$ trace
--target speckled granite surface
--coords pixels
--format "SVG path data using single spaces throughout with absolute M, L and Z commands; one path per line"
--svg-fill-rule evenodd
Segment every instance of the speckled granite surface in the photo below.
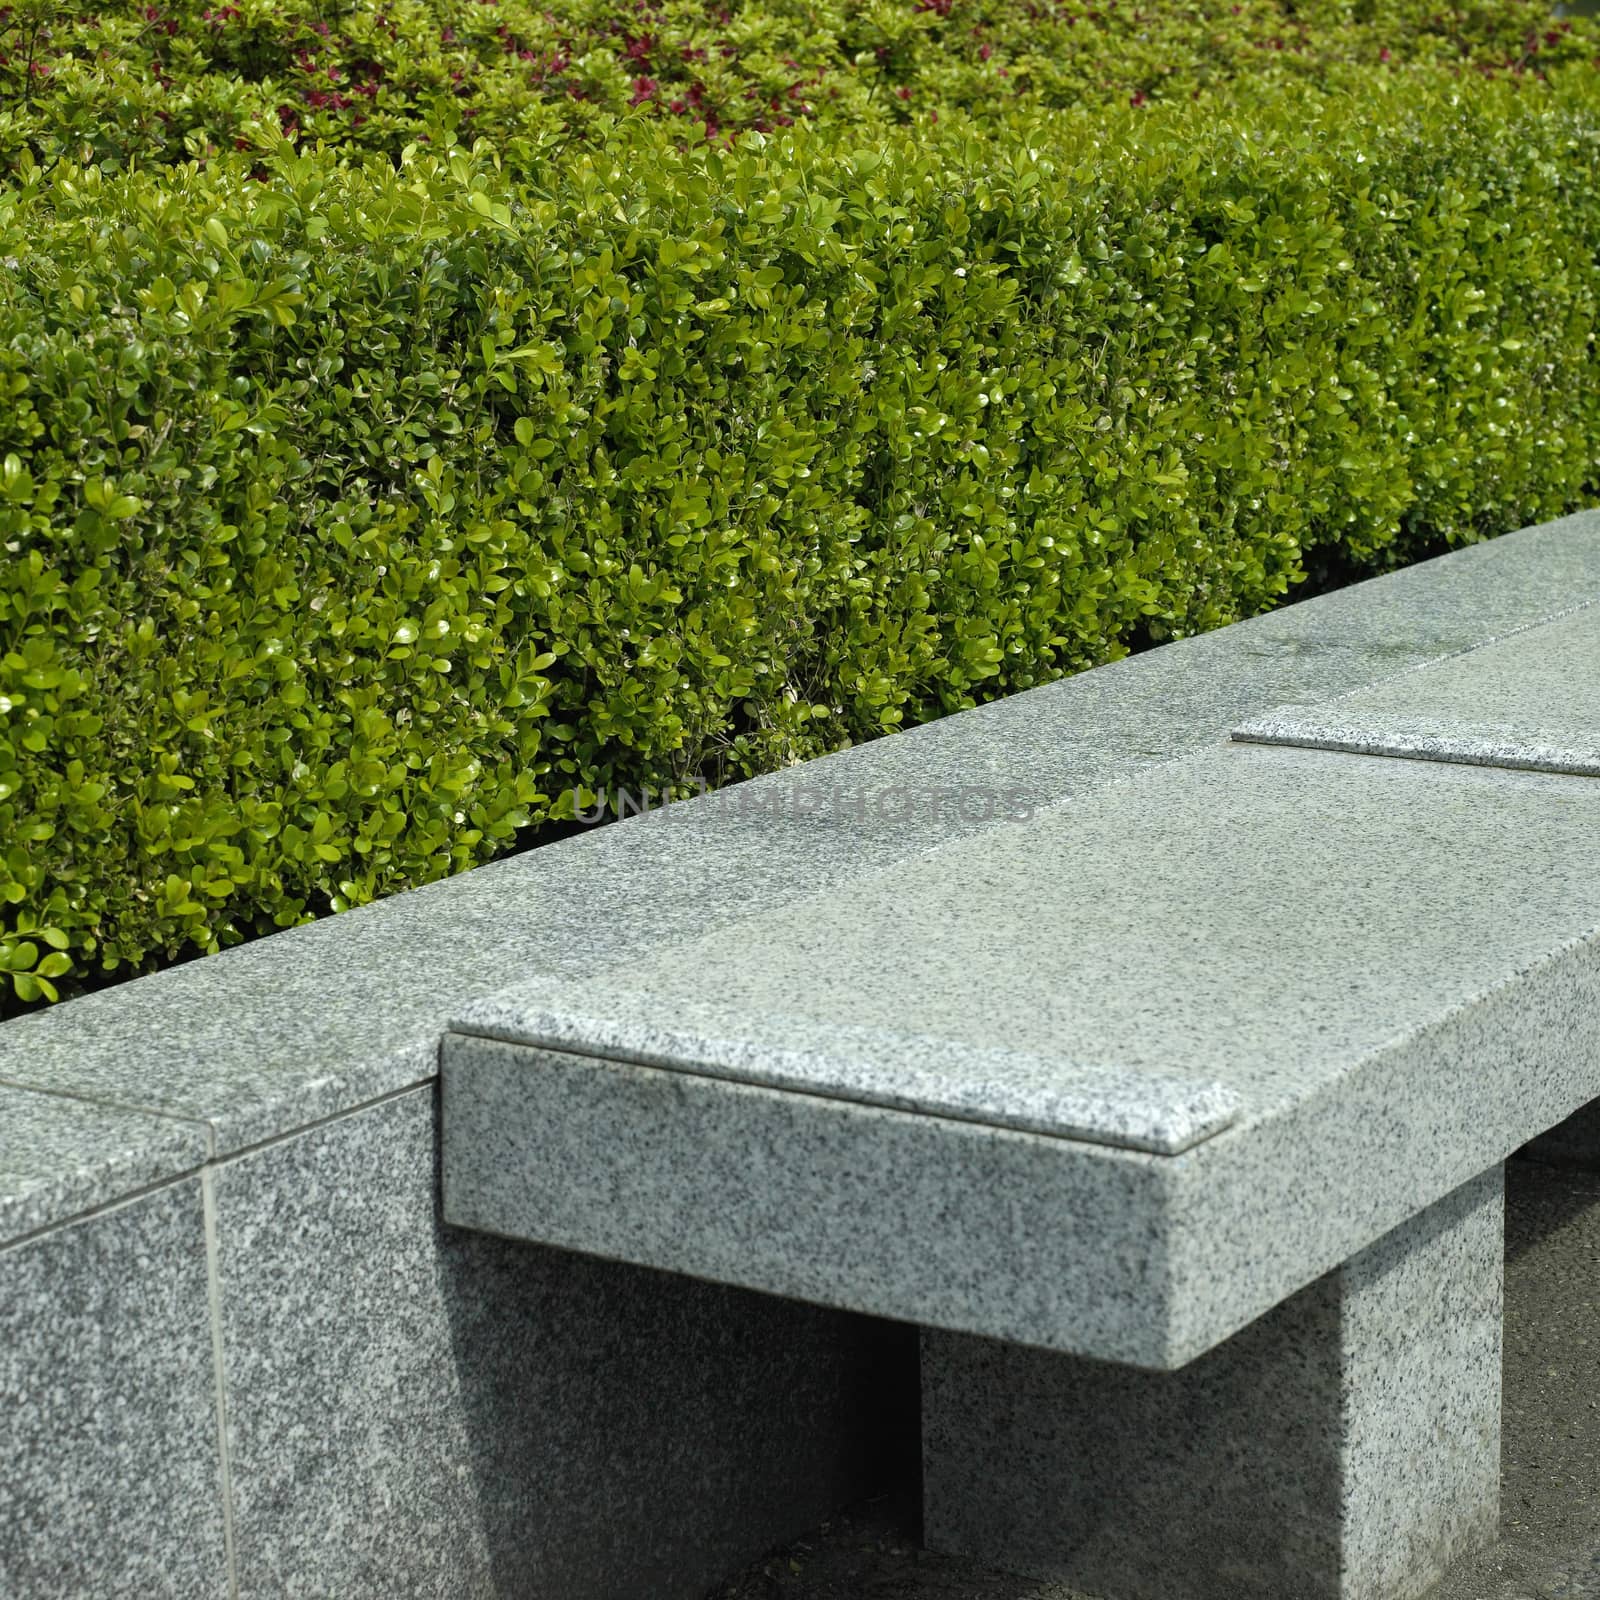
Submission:
M 444 1141 L 446 1214 L 465 1225 L 728 1282 L 752 1283 L 780 1295 L 920 1322 L 1090 1350 L 1111 1358 L 1163 1366 L 1168 1358 L 1170 1270 L 1161 1169 L 1170 1159 L 628 1065 L 612 1065 L 459 1035 L 446 1042 Z
M 1562 619 L 1317 706 L 1284 707 L 1246 721 L 1234 733 L 1235 739 L 1377 755 L 1600 776 L 1600 605 L 1591 604 Z
M 0 1250 L 0 1592 L 10 1600 L 219 1600 L 228 1593 L 200 1184 L 192 1179 L 170 1184 L 119 1208 Z
M 1027 823 L 951 846 L 576 980 L 529 979 L 461 1010 L 456 1030 L 818 1094 L 1081 1137 L 1036 1104 L 1054 1090 L 1111 1106 L 1103 1142 L 1120 1143 L 1115 1117 L 1146 1085 L 1153 1118 L 1169 1111 L 1185 1144 L 1220 1132 L 1219 1102 L 1198 1098 L 1182 1120 L 1184 1086 L 1218 1084 L 1243 1115 L 1264 1114 L 1338 1080 L 1358 1059 L 1488 993 L 1600 926 L 1600 786 L 1585 781 L 1331 757 L 1319 752 L 1226 746 L 1102 789 Z
M 899 1381 L 914 1409 L 915 1333 L 743 1292 L 443 1228 L 437 1214 L 435 1091 L 426 1087 L 220 1165 L 215 1176 L 240 1600 L 533 1600 L 618 1600 L 624 1596 L 693 1600 L 729 1571 L 871 1489 L 885 1470 L 880 1447 Z
M 556 991 L 540 981 L 509 989 L 463 1014 L 461 1029 L 503 1041 L 550 1039 L 562 1002 L 608 1025 L 600 1048 L 663 1062 L 664 1028 L 684 1044 L 670 1071 L 530 1049 L 524 1059 L 451 1041 L 446 1052 L 446 1215 L 466 1224 L 954 1329 L 1149 1366 L 1179 1366 L 1600 1093 L 1599 786 L 1585 780 L 1232 745 L 1165 766 L 1014 828 L 956 845 Z M 998 1045 L 1081 1091 L 1083 1061 L 1111 1070 L 1124 1096 L 1148 1073 L 1159 1110 L 1171 1078 L 1218 1083 L 1238 1101 L 1237 1119 L 1177 1156 L 1146 1156 L 1066 1139 L 1032 1140 L 1005 1126 L 1014 1084 L 982 1073 Z M 944 1073 L 968 1094 L 961 1120 L 900 1117 L 920 1076 Z M 695 1036 L 696 998 L 716 972 L 718 1018 L 743 1017 L 739 1048 Z M 825 1033 L 835 1026 L 882 1031 L 875 1059 L 830 1051 Z M 965 1126 L 998 1099 L 990 1126 Z
M 207 1153 L 207 1131 L 203 1125 L 112 1108 L 60 1096 L 0 1086 L 0 1243 L 68 1219 L 133 1192 L 199 1167 Z
M 923 1349 L 925 1532 L 929 1547 L 1129 1600 L 1413 1600 L 1441 1576 L 1454 1558 L 1490 1541 L 1498 1520 L 1503 1186 L 1498 1167 L 1347 1263 L 1180 1373 L 1149 1374 L 962 1336 L 928 1334 Z
M 516 987 L 462 1012 L 456 1030 L 557 1051 L 674 1070 L 1121 1148 L 1175 1155 L 1225 1129 L 1239 1114 L 1239 1097 L 1220 1083 L 1148 1069 L 1126 1069 L 1067 1047 L 1051 1053 L 984 1043 L 986 1030 L 1000 1021 L 987 1002 L 1009 1015 L 1020 991 L 1033 987 L 1019 955 L 1013 992 L 994 988 L 992 970 L 975 965 L 970 988 L 956 988 L 953 977 L 966 965 L 955 920 L 942 915 L 939 926 L 954 938 L 933 948 L 913 943 L 918 906 L 911 905 L 903 938 L 906 963 L 926 966 L 920 978 L 886 964 L 861 965 L 862 943 L 874 943 L 878 929 L 851 929 L 847 906 L 840 931 L 840 966 L 826 979 L 801 955 L 785 971 L 793 947 L 771 952 L 772 921 L 756 919 L 708 947 L 700 941 L 600 981 L 547 980 Z M 898 987 L 907 1027 L 891 1026 L 893 1011 L 878 1005 L 867 1022 L 833 1022 L 830 1017 L 856 1015 L 863 989 L 836 981 L 850 972 L 869 980 L 875 998 Z M 944 1018 L 957 1013 L 966 1024 L 958 1038 L 921 1030 L 916 1024 L 925 981 Z M 807 899 L 780 914 L 783 929 L 802 929 L 803 949 L 810 950 L 818 903 Z M 773 954 L 778 968 L 751 984 L 748 963 L 729 964 L 731 950 L 753 946 Z M 709 971 L 731 980 L 736 992 L 711 1001 L 697 999 Z M 892 881 L 883 892 L 891 900 L 901 892 Z M 1048 1022 L 1038 1032 L 1049 1042 Z
M 1600 1270 L 1600 1176 L 1515 1160 L 1506 1166 L 1506 1254 L 1501 1526 L 1499 1542 L 1457 1561 L 1426 1600 L 1600 1600 Z M 922 1541 L 919 1499 L 913 1485 L 901 1478 L 873 1500 L 836 1516 L 731 1579 L 717 1591 L 717 1600 L 1100 1600 L 1081 1588 L 1018 1575 L 1008 1554 L 990 1566 L 930 1552 Z M 1175 1585 L 1169 1600 L 1183 1600 L 1186 1591 Z
M 1161 760 L 1220 741 L 1244 718 L 1286 702 L 1322 700 L 1533 624 L 1600 593 L 1600 512 L 1589 512 L 1454 553 L 1448 557 L 859 748 L 645 821 L 636 819 L 0 1026 L 0 1079 L 166 1111 L 211 1124 L 220 1150 L 238 1149 L 432 1076 L 439 1030 L 464 997 L 487 994 L 534 971 L 577 973 L 910 856 L 939 843 L 1005 826 L 996 816 L 1015 795 L 1056 803 Z M 830 799 L 820 810 L 800 798 L 821 789 Z

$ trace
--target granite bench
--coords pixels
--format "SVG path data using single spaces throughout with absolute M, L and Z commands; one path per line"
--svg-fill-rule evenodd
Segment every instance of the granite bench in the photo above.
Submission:
M 434 885 L 0 1025 L 0 1594 L 33 1600 L 162 1595 L 181 1600 L 690 1597 L 874 1485 L 885 1398 L 924 1383 L 932 1538 L 1050 1567 L 1069 1533 L 1123 1590 L 1142 1579 L 1119 1555 L 1164 1516 L 1233 1532 L 1250 1483 L 1298 1500 L 1305 1563 L 1378 1562 L 1386 1517 L 1428 1555 L 1482 1534 L 1491 1517 L 1494 1167 L 1514 1139 L 1548 1126 L 1585 1097 L 1586 945 L 1556 946 L 1583 896 L 1561 864 L 1588 794 L 1584 778 L 1229 743 L 1229 733 L 1288 704 L 1366 715 L 1350 697 L 1432 664 L 1481 659 L 1600 599 L 1600 513 L 1525 531 L 682 806 L 580 835 Z M 1219 988 L 1239 952 L 1184 939 L 1185 905 L 1277 943 L 1288 895 L 1367 956 L 1345 967 L 1293 926 L 1232 1019 Z M 1404 1430 L 1394 1434 L 1368 1379 L 1396 1373 L 1383 1338 L 1433 1282 L 1481 1313 L 1407 1327 Z M 1068 881 L 1096 829 L 1116 841 L 1136 822 L 1148 847 L 1101 891 Z M 1073 949 L 1121 975 L 1101 996 L 1053 990 L 1052 1010 L 1013 1005 L 1020 982 L 1073 972 Z M 617 1049 L 575 1028 L 596 994 L 669 995 L 701 959 L 695 1011 L 607 999 Z M 968 866 L 961 925 L 1000 926 L 1011 951 L 938 933 L 949 851 Z M 1271 1018 L 1327 988 L 1347 1036 L 1279 1035 Z M 1423 1380 L 1441 1379 L 1423 1474 L 1378 1506 L 1418 1432 Z M 1422 916 L 1414 949 L 1389 923 L 1358 929 L 1402 871 Z M 472 1226 L 440 1216 L 440 1050 L 451 1057 L 450 1203 Z M 1471 903 L 1427 841 L 1471 851 L 1482 891 Z M 538 1195 L 537 1141 L 568 1164 L 572 1193 Z M 1160 1060 L 1088 1048 L 1144 1026 Z M 658 1066 L 620 1060 L 642 1030 L 661 1033 Z M 1237 810 L 1208 842 L 1179 811 Z M 1268 896 L 1258 875 L 1293 847 L 1296 873 Z M 1410 1021 L 1366 1055 L 1380 1003 Z M 1371 877 L 1350 876 L 1352 831 L 1373 849 Z M 1541 708 L 1543 746 L 1582 744 Z M 1561 1134 L 1580 1160 L 1594 1113 Z M 829 987 L 794 991 L 790 959 Z M 1324 784 L 1367 794 L 1348 815 Z M 1453 940 L 1449 905 L 1476 921 Z
M 1498 1527 L 1503 1160 L 1600 1094 L 1600 604 L 1345 695 L 1244 718 L 1227 738 L 990 830 L 585 975 L 531 979 L 461 1009 L 443 1048 L 445 1216 L 454 1224 L 920 1326 L 927 1538 L 934 1547 L 1068 1581 L 1100 1597 L 1409 1600 Z

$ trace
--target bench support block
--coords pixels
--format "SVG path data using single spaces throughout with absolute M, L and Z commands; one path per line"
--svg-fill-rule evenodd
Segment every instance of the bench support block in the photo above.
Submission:
M 1284 1600 L 1410 1600 L 1425 1593 L 1453 1560 L 1493 1540 L 1498 1526 L 1503 1243 L 1503 1169 L 1498 1167 L 1460 1189 L 1180 1371 L 1154 1374 L 962 1335 L 923 1332 L 925 1540 L 931 1548 L 1073 1584 L 1108 1600 Z

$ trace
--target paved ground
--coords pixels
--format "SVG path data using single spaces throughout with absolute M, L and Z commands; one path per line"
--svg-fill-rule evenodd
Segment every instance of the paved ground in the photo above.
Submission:
M 1454 1570 L 1428 1600 L 1600 1600 L 1600 1177 L 1515 1161 L 1508 1167 L 1507 1296 L 1503 1538 L 1496 1548 Z M 811 1538 L 749 1570 L 719 1593 L 718 1600 L 1088 1600 L 1063 1589 L 933 1556 L 919 1548 L 914 1495 L 888 1496 L 822 1528 Z

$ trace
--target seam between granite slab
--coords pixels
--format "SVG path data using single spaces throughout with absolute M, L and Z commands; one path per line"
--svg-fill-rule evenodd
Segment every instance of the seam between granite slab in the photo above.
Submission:
M 1324 703 L 1331 704 L 1369 692 L 1381 684 L 1392 683 L 1417 673 L 1430 671 L 1443 662 L 1475 654 L 1490 647 L 1555 624 L 1586 611 L 1600 607 L 1600 594 L 1565 604 L 1538 618 L 1488 637 L 1479 642 L 1403 668 L 1385 677 L 1343 692 Z M 1415 567 L 1401 571 L 1416 571 Z
M 1462 648 L 1447 650 L 1384 675 L 1380 675 L 1325 700 L 1305 703 L 1300 709 L 1315 710 L 1331 707 L 1420 673 L 1431 671 L 1446 663 L 1459 660 L 1526 634 L 1556 624 L 1584 611 L 1600 607 L 1600 595 L 1562 606 L 1520 625 L 1487 636 Z M 1145 775 L 1155 768 L 1180 762 L 1213 746 L 1204 743 L 1176 752 L 1169 750 L 1136 752 L 1153 758 L 1148 765 L 1105 779 L 1101 789 Z M 1259 740 L 1241 735 L 1241 730 L 1299 703 L 1290 702 L 1281 707 L 1270 707 L 1218 736 L 1213 745 L 1224 745 L 1230 742 L 1288 743 L 1281 740 Z M 1071 806 L 1085 796 L 1074 795 L 1043 803 L 1036 815 Z M 1281 616 L 1282 611 L 1268 611 L 1242 620 L 1237 626 Z M 1206 634 L 1185 636 L 1192 639 L 1215 639 L 1227 631 L 1225 627 Z M 1244 653 L 1270 657 L 1272 649 L 1248 650 Z M 1391 576 L 1400 576 L 1415 569 L 1404 568 Z M 931 853 L 945 846 L 936 844 L 923 853 Z M 1386 752 L 1350 751 L 1359 754 L 1382 754 Z M 1297 748 L 1324 748 L 1324 746 L 1293 746 Z
M 0 1240 L 0 1254 L 50 1234 L 95 1219 L 142 1200 L 155 1193 L 193 1179 L 204 1180 L 218 1168 L 239 1159 L 312 1132 L 437 1083 L 439 1075 L 437 1069 L 429 1075 L 237 1149 L 216 1154 L 212 1140 L 212 1152 L 199 1161 L 160 1178 L 117 1193 L 105 1200 Z M 104 1109 L 135 1110 L 118 1102 L 63 1093 L 57 1097 L 74 1100 Z M 170 1114 L 150 1113 L 187 1126 L 200 1126 L 213 1135 L 211 1124 Z M 26 1093 L 38 1092 L 29 1085 L 6 1085 Z
M 79 1162 L 66 1157 L 53 1167 L 21 1174 L 22 1185 L 0 1194 L 0 1250 L 78 1222 L 133 1197 L 140 1197 L 196 1174 L 210 1158 L 214 1145 L 209 1126 L 197 1119 L 122 1106 L 70 1092 L 42 1090 L 0 1078 L 0 1094 L 20 1097 L 38 1107 L 75 1107 L 93 1115 L 113 1115 L 140 1126 L 128 1130 L 126 1144 L 101 1150 L 96 1156 Z
M 120 1211 L 151 1196 L 199 1179 L 210 1166 L 208 1161 L 127 1191 L 96 1205 L 44 1224 L 0 1242 L 0 1256 L 54 1234 Z
M 1273 748 L 1290 748 L 1317 752 L 1592 779 L 1600 776 L 1600 752 L 1559 744 L 1547 730 L 1533 729 L 1526 736 L 1507 733 L 1499 725 L 1426 719 L 1381 721 L 1376 715 L 1370 722 L 1340 721 L 1321 713 L 1321 707 L 1287 708 L 1242 722 L 1230 735 L 1234 742 Z
M 1251 730 L 1264 726 L 1283 713 L 1297 711 L 1327 715 L 1345 701 L 1356 699 L 1420 674 L 1431 672 L 1448 663 L 1458 661 L 1544 628 L 1550 627 L 1591 609 L 1600 609 L 1600 596 L 1591 596 L 1509 629 L 1488 635 L 1472 644 L 1435 655 L 1374 678 L 1322 700 L 1302 702 L 1292 701 L 1265 708 L 1246 718 L 1229 730 L 1222 742 L 1255 743 L 1283 747 L 1337 750 L 1341 753 L 1395 756 L 1395 751 L 1352 749 L 1279 737 L 1264 737 Z M 1548 771 L 1553 769 L 1511 767 L 1506 770 Z M 1267 620 L 1279 613 L 1271 612 L 1258 614 L 1260 620 Z M 1416 569 L 1402 569 L 1394 577 Z M 1270 651 L 1252 652 L 1265 655 Z
M 1270 707 L 1249 720 L 1271 716 L 1275 711 L 1292 706 L 1318 710 L 1336 708 L 1341 702 L 1367 695 L 1376 689 L 1395 684 L 1414 675 L 1428 673 L 1445 663 L 1459 660 L 1595 609 L 1600 609 L 1600 594 L 1557 607 L 1558 608 L 1502 632 L 1493 633 L 1474 643 L 1458 649 L 1449 650 L 1420 662 L 1415 662 L 1319 701 L 1309 702 L 1286 702 L 1284 707 Z M 1269 611 L 1243 621 L 1266 620 L 1284 614 L 1278 611 Z M 1389 576 L 1400 576 L 1420 569 L 1404 568 Z
M 1233 1124 L 1240 1108 L 1237 1097 L 1217 1082 L 1174 1074 L 1150 1075 L 1143 1080 L 1152 1093 L 1165 1091 L 1169 1097 L 1142 1126 L 1132 1126 L 1125 1109 L 1119 1129 L 1117 1068 L 1090 1069 L 1067 1059 L 1048 1064 L 1092 1073 L 1090 1083 L 1067 1090 L 1053 1106 L 967 1104 L 935 1087 L 918 1087 L 916 1063 L 889 1089 L 858 1086 L 853 1093 L 839 1081 L 858 1067 L 860 1055 L 841 1054 L 831 1047 L 779 1050 L 755 1046 L 760 1062 L 752 1069 L 749 1038 L 725 1033 L 717 1036 L 669 1028 L 628 1036 L 605 1019 L 557 1009 L 544 1011 L 512 1031 L 489 1024 L 454 1032 L 591 1060 L 653 1068 L 690 1077 L 738 1083 L 1056 1139 L 1171 1157 L 1191 1151 Z M 826 1027 L 834 1046 L 877 1046 L 886 1051 L 959 1056 L 970 1077 L 984 1078 L 987 1069 L 1028 1058 L 1018 1052 L 884 1028 Z M 815 1070 L 834 1077 L 834 1087 L 808 1082 L 795 1074 Z M 766 1022 L 806 1027 L 804 1019 L 768 1012 Z M 626 998 L 649 1003 L 651 995 L 631 991 Z
M 144 1115 L 204 1130 L 209 1162 L 314 1128 L 394 1094 L 402 1093 L 436 1079 L 439 1041 L 446 1029 L 447 1014 L 443 1010 L 434 1023 L 420 1027 L 415 1037 L 403 1045 L 393 1046 L 356 1069 L 296 1083 L 292 1091 L 245 1103 L 250 1116 L 263 1117 L 286 1105 L 302 1103 L 309 1097 L 330 1093 L 339 1102 L 333 1110 L 303 1117 L 247 1144 L 222 1149 L 233 1108 L 226 1108 L 210 1116 L 149 1106 L 111 1094 L 67 1089 L 10 1077 L 0 1078 L 0 1088 L 70 1100 L 107 1110 Z M 338 1100 L 337 1090 L 358 1078 L 370 1078 L 388 1072 L 397 1062 L 404 1075 L 402 1082 L 362 1094 L 359 1099 Z M 418 1077 L 420 1061 L 432 1058 L 432 1069 Z M 146 980 L 160 978 L 161 973 L 146 975 Z M 538 977 L 546 968 L 528 975 Z
M 142 1115 L 203 1130 L 207 1143 L 207 1159 L 214 1157 L 216 1150 L 215 1127 L 209 1119 L 154 1107 L 131 1101 L 17 1080 L 6 1076 L 0 1076 L 1 1088 L 89 1105 L 102 1109 Z
M 1565 620 L 1584 611 L 1600 606 L 1600 593 L 1586 598 L 1562 604 L 1550 611 L 1501 631 L 1488 634 L 1474 643 L 1446 650 L 1419 662 L 1414 662 L 1339 693 L 1318 704 L 1335 704 L 1341 700 L 1364 694 L 1382 685 L 1396 682 L 1415 673 L 1429 671 L 1444 662 L 1458 659 Z M 1242 618 L 1236 623 L 1202 633 L 1183 637 L 1187 640 L 1213 639 L 1225 634 L 1229 628 L 1268 623 L 1291 616 L 1297 605 L 1291 604 Z M 1420 573 L 1433 563 L 1421 562 L 1363 582 L 1380 582 L 1387 578 L 1402 579 Z M 1298 604 L 1309 606 L 1324 598 L 1334 598 L 1362 587 L 1359 582 L 1344 590 L 1336 590 L 1325 596 L 1313 596 Z M 1481 548 L 1513 536 L 1507 535 L 1465 549 Z M 1271 655 L 1271 650 L 1246 650 L 1250 655 Z M 1446 559 L 1456 551 L 1434 560 Z
M 433 1072 L 416 1080 L 369 1097 L 357 1103 L 236 1148 L 231 1148 L 208 1159 L 202 1171 L 210 1173 L 243 1159 L 356 1116 L 400 1098 L 429 1088 L 439 1081 L 440 1073 L 437 1065 Z M 443 1039 L 447 1030 L 441 1029 L 435 1047 L 435 1056 L 442 1048 Z
M 207 1300 L 213 1361 L 214 1407 L 217 1432 L 221 1508 L 228 1600 L 239 1600 L 230 1445 L 229 1441 L 225 1338 L 224 1334 L 219 1235 L 213 1167 L 209 1162 L 200 1175 L 207 1276 Z

